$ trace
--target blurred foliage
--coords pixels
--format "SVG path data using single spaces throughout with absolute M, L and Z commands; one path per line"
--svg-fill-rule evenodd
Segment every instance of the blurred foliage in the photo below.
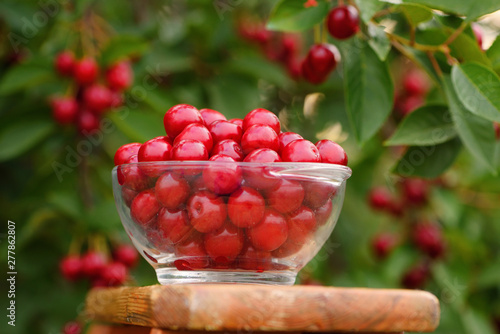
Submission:
M 257 46 L 243 39 L 237 31 L 244 20 L 263 21 L 271 17 L 268 28 L 301 32 L 302 44 L 300 53 L 304 56 L 313 41 L 312 26 L 323 19 L 331 5 L 324 2 L 304 15 L 301 1 L 125 1 L 55 0 L 46 2 L 5 0 L 0 3 L 0 165 L 2 180 L 0 190 L 2 269 L 7 260 L 6 242 L 7 220 L 16 221 L 16 301 L 17 309 L 16 328 L 7 326 L 5 317 L 0 326 L 1 333 L 59 333 L 64 323 L 79 316 L 89 284 L 67 282 L 59 275 L 58 264 L 75 240 L 85 242 L 97 234 L 106 236 L 112 243 L 127 241 L 114 206 L 110 177 L 115 149 L 131 141 L 142 142 L 163 133 L 162 116 L 169 107 L 180 102 L 218 110 L 230 118 L 241 117 L 258 106 L 277 112 L 286 128 L 316 142 L 318 133 L 327 134 L 331 140 L 338 140 L 348 153 L 353 175 L 349 181 L 343 210 L 337 226 L 324 249 L 299 275 L 303 283 L 312 278 L 327 285 L 399 289 L 402 275 L 421 255 L 409 244 L 402 245 L 383 261 L 377 260 L 371 248 L 371 237 L 384 230 L 404 234 L 405 225 L 397 218 L 371 211 L 366 195 L 373 186 L 395 187 L 400 177 L 391 172 L 405 151 L 383 145 L 435 145 L 436 154 L 409 174 L 440 178 L 446 186 L 433 188 L 429 202 L 421 214 L 442 224 L 448 249 L 444 258 L 431 264 L 432 278 L 425 287 L 441 300 L 442 322 L 436 333 L 495 333 L 494 321 L 500 318 L 500 215 L 499 142 L 494 140 L 492 121 L 499 121 L 498 80 L 500 45 L 498 38 L 486 53 L 477 46 L 468 22 L 499 8 L 494 0 L 471 3 L 467 1 L 407 1 L 400 7 L 372 0 L 357 0 L 365 26 L 359 37 L 343 43 L 330 39 L 343 53 L 342 65 L 319 87 L 291 78 L 284 66 L 268 59 Z M 52 121 L 48 97 L 66 91 L 69 81 L 56 75 L 52 63 L 58 51 L 73 49 L 77 56 L 92 55 L 104 66 L 124 57 L 132 59 L 136 82 L 126 95 L 124 106 L 106 116 L 111 125 L 92 137 L 80 136 L 72 126 L 62 127 Z M 426 97 L 431 104 L 411 116 L 429 127 L 429 114 L 450 112 L 455 123 L 437 124 L 448 131 L 436 142 L 428 143 L 411 121 L 399 123 L 400 118 L 392 113 L 394 89 L 401 86 L 401 75 L 414 65 L 400 57 L 401 52 L 425 70 L 438 87 Z M 458 28 L 464 31 L 449 46 L 453 57 L 468 64 L 450 66 L 443 52 L 435 55 L 442 72 L 438 73 L 423 51 L 398 42 L 417 26 L 416 41 L 423 45 L 440 45 Z M 152 269 L 144 260 L 132 273 L 132 284 L 145 285 L 157 283 Z M 372 20 L 373 15 L 390 5 L 387 19 L 399 23 L 390 37 L 380 30 L 381 20 Z M 306 95 L 318 92 L 324 96 L 312 114 L 303 114 Z M 486 74 L 496 86 L 490 91 L 479 83 Z M 447 16 L 432 9 L 466 16 Z M 283 13 L 279 7 L 294 4 Z M 402 125 L 387 143 L 398 123 Z M 63 172 L 57 171 L 57 164 L 66 166 Z M 2 309 L 7 308 L 7 299 L 2 299 Z M 92 148 L 83 153 L 83 144 Z

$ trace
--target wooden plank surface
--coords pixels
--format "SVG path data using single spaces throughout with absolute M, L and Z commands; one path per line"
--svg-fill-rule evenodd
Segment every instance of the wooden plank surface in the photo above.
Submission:
M 205 334 L 208 332 L 202 331 L 177 331 L 146 327 L 139 326 L 121 325 L 92 324 L 88 330 L 87 334 Z M 226 331 L 222 332 L 209 332 L 212 334 L 253 334 L 256 332 L 250 331 L 245 331 L 231 332 Z M 301 332 L 278 332 L 281 334 L 296 334 Z M 389 333 L 387 332 L 381 334 L 404 334 L 402 331 L 397 333 L 393 332 Z M 363 334 L 380 334 L 382 333 L 367 332 L 363 332 Z M 259 332 L 259 334 L 270 334 L 276 332 Z M 347 332 L 333 332 L 336 334 L 350 334 Z
M 431 294 L 423 291 L 355 288 L 342 288 L 315 286 L 276 286 L 254 285 L 191 285 L 178 285 L 93 289 L 86 298 L 86 314 L 89 319 L 114 323 L 128 324 L 173 330 L 224 331 L 274 331 L 313 332 L 357 331 L 383 333 L 408 331 L 415 332 L 431 332 L 438 326 L 440 313 L 438 299 Z

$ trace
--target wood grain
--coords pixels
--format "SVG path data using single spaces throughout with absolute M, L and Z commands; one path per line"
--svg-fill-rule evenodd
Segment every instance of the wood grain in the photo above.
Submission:
M 207 332 L 201 331 L 177 331 L 146 327 L 139 326 L 121 325 L 92 324 L 88 330 L 87 334 L 207 334 Z M 224 332 L 210 332 L 210 334 L 252 334 L 253 332 L 248 331 L 230 332 L 226 331 Z M 300 332 L 278 332 L 281 334 L 300 334 Z M 363 334 L 380 334 L 382 333 L 367 332 L 363 332 Z M 259 332 L 259 334 L 271 334 L 276 332 Z M 349 334 L 349 332 L 333 332 L 336 334 Z M 382 334 L 405 334 L 401 332 L 396 333 L 394 332 L 388 333 Z
M 92 290 L 87 297 L 86 310 L 89 319 L 109 322 L 135 325 L 174 330 L 209 331 L 268 331 L 317 332 L 352 331 L 373 332 L 433 332 L 438 325 L 440 312 L 437 298 L 425 291 L 301 286 L 221 285 L 187 285 L 153 286 L 134 288 L 127 287 Z

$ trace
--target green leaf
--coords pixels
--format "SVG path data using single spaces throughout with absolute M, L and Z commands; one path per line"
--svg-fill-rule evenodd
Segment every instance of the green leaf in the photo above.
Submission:
M 495 133 L 491 122 L 483 118 L 477 116 L 470 112 L 461 102 L 454 88 L 450 76 L 445 76 L 443 84 L 448 101 L 453 121 L 454 121 L 456 130 L 464 145 L 477 160 L 485 165 L 493 172 L 495 172 L 494 162 L 495 142 Z
M 253 109 L 258 108 L 261 103 L 257 86 L 255 82 L 247 77 L 239 75 L 222 74 L 211 80 L 207 87 L 210 98 L 210 106 L 224 114 L 228 119 L 233 118 L 243 118 L 246 113 Z
M 457 135 L 447 106 L 439 105 L 427 105 L 416 110 L 411 113 L 401 122 L 396 131 L 385 143 L 387 145 L 410 145 L 421 146 L 441 144 L 451 139 Z
M 370 22 L 375 13 L 379 11 L 384 8 L 384 4 L 382 1 L 376 0 L 355 0 L 355 2 L 357 6 L 360 10 L 360 16 L 363 22 L 367 24 L 369 22 Z
M 26 119 L 11 125 L 0 134 L 0 161 L 12 159 L 24 153 L 33 147 L 55 130 L 55 123 L 51 120 L 34 120 Z
M 317 6 L 306 8 L 304 6 L 305 0 L 280 0 L 272 10 L 267 25 L 267 29 L 271 30 L 297 32 L 307 30 L 313 27 L 313 26 L 322 22 L 327 14 L 329 9 L 329 4 L 325 1 L 320 1 Z
M 470 61 L 474 61 L 482 64 L 487 66 L 491 66 L 491 62 L 483 51 L 479 46 L 476 39 L 466 33 L 462 33 L 450 44 L 450 48 L 454 56 L 461 62 Z M 451 35 L 452 30 L 448 29 L 448 31 Z
M 281 87 L 285 86 L 289 81 L 288 77 L 284 70 L 279 66 L 266 60 L 261 57 L 255 56 L 245 56 L 243 55 L 230 61 L 227 65 L 229 70 L 233 70 L 237 72 L 246 74 L 247 75 L 251 75 L 259 79 L 263 79 L 269 82 L 277 85 Z
M 49 81 L 56 76 L 52 68 L 45 66 L 41 66 L 41 64 L 27 63 L 18 65 L 12 68 L 4 74 L 0 83 L 0 95 L 6 95 Z
M 431 8 L 441 10 L 448 13 L 452 13 L 460 15 L 465 16 L 467 21 L 472 21 L 481 16 L 495 11 L 500 9 L 500 2 L 497 0 L 483 0 L 479 1 L 455 0 L 404 0 L 405 3 L 413 3 L 422 4 L 427 6 Z
M 401 10 L 411 25 L 416 26 L 420 23 L 428 21 L 432 19 L 433 15 L 431 9 L 425 6 L 418 4 L 412 4 L 407 3 L 397 6 Z
M 482 314 L 475 310 L 470 308 L 467 308 L 461 312 L 461 316 L 460 318 L 467 333 L 494 334 L 498 332 L 492 327 L 492 322 L 486 314 Z
M 149 43 L 145 41 L 141 38 L 136 36 L 126 35 L 121 35 L 109 41 L 105 47 L 101 55 L 101 59 L 102 63 L 106 66 L 111 64 L 116 61 L 126 58 L 140 56 L 145 53 L 149 50 Z
M 119 129 L 133 141 L 144 142 L 156 136 L 161 136 L 165 134 L 162 116 L 156 113 L 124 109 L 119 113 L 109 113 L 106 117 L 110 118 L 117 127 Z
M 500 34 L 495 40 L 493 43 L 486 52 L 486 54 L 491 61 L 492 65 L 492 67 L 498 74 L 500 71 Z
M 371 138 L 381 127 L 392 110 L 394 89 L 392 81 L 386 63 L 381 61 L 372 49 L 368 46 L 366 42 L 357 38 L 353 38 L 349 41 L 341 44 L 343 55 L 344 80 L 347 112 L 357 140 L 361 145 Z
M 393 169 L 393 172 L 403 176 L 416 176 L 426 178 L 436 178 L 449 168 L 452 165 L 461 149 L 461 144 L 460 139 L 456 138 L 441 144 L 429 146 L 413 146 L 409 148 Z
M 368 25 L 368 32 L 370 39 L 368 42 L 370 46 L 377 55 L 381 61 L 385 61 L 391 49 L 391 44 L 385 32 L 384 27 L 370 23 Z
M 460 100 L 467 109 L 474 114 L 492 121 L 500 122 L 500 79 L 496 74 L 488 68 L 475 63 L 467 63 L 454 66 L 452 70 L 452 81 L 456 92 Z

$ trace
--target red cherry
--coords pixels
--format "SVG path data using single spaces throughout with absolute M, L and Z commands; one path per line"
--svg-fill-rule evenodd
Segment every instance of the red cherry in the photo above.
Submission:
M 208 152 L 211 152 L 213 145 L 213 141 L 212 136 L 208 129 L 204 125 L 197 123 L 193 123 L 186 126 L 182 132 L 176 137 L 173 143 L 174 146 L 183 140 L 196 140 L 204 144 Z
M 243 248 L 245 237 L 244 232 L 233 225 L 228 223 L 216 230 L 206 234 L 205 233 L 204 240 L 205 249 L 207 253 L 215 262 L 222 263 L 230 263 L 236 258 Z
M 264 216 L 260 223 L 253 227 L 247 229 L 247 234 L 252 246 L 259 250 L 272 251 L 278 248 L 286 241 L 288 234 L 288 226 L 285 218 L 275 210 L 271 209 L 267 209 L 264 214 Z
M 428 279 L 430 275 L 430 270 L 427 264 L 419 264 L 406 272 L 403 277 L 401 283 L 405 288 L 410 289 L 419 289 L 423 288 Z
M 215 230 L 222 226 L 226 220 L 227 214 L 226 204 L 224 202 L 223 198 L 207 191 L 202 191 L 195 194 L 188 199 L 187 206 L 190 221 L 193 227 L 200 232 L 205 233 Z
M 205 109 L 200 109 L 199 111 L 207 127 L 209 127 L 213 122 L 218 120 L 222 120 L 226 121 L 227 119 L 223 114 L 215 110 L 211 109 Z
M 243 119 L 236 118 L 228 120 L 230 122 L 234 124 L 238 125 L 242 127 L 243 125 Z
M 247 187 L 243 187 L 230 195 L 227 205 L 228 215 L 233 224 L 241 228 L 251 227 L 257 225 L 263 218 L 265 210 L 265 201 L 261 194 L 254 189 Z
M 193 233 L 188 239 L 176 245 L 175 252 L 176 256 L 178 259 L 173 262 L 178 270 L 188 270 L 199 269 L 203 268 L 208 267 L 209 263 L 209 259 L 204 247 L 202 234 L 198 233 Z
M 159 212 L 157 221 L 158 227 L 162 237 L 162 242 L 165 243 L 175 244 L 183 240 L 188 234 L 192 230 L 192 226 L 189 224 L 188 213 L 184 210 L 170 210 L 166 208 L 162 208 Z
M 380 211 L 390 210 L 392 202 L 392 196 L 388 189 L 384 187 L 375 187 L 370 190 L 368 197 L 368 202 L 372 209 Z
M 271 253 L 266 251 L 261 250 L 254 248 L 251 244 L 247 243 L 244 247 L 237 259 L 238 263 L 236 267 L 247 270 L 261 271 L 268 270 L 271 266 Z
M 296 181 L 290 180 L 282 179 L 278 185 L 274 188 L 266 192 L 266 196 L 268 205 L 278 211 L 282 213 L 288 213 L 297 210 L 302 204 L 305 194 L 304 189 L 300 183 Z
M 279 179 L 271 174 L 272 167 L 266 166 L 245 166 L 244 171 L 245 180 L 253 187 L 257 189 L 264 190 L 272 189 L 279 183 Z M 258 163 L 266 163 L 281 162 L 281 159 L 277 152 L 266 148 L 262 148 L 253 151 L 248 154 L 243 161 L 245 162 Z
M 293 141 L 286 145 L 281 153 L 281 157 L 284 162 L 321 162 L 321 157 L 318 148 L 311 142 L 307 140 L 303 139 L 298 139 Z
M 160 136 L 147 141 L 141 145 L 138 151 L 138 161 L 140 162 L 161 161 L 165 161 L 169 160 L 170 154 L 172 147 L 170 140 L 167 136 Z
M 428 184 L 425 180 L 416 178 L 409 178 L 404 180 L 402 184 L 403 192 L 406 199 L 407 203 L 416 206 L 420 206 L 426 203 L 428 199 Z
M 232 158 L 236 161 L 242 161 L 244 156 L 243 153 L 241 146 L 235 141 L 231 139 L 227 139 L 219 142 L 215 144 L 212 150 L 212 156 L 217 155 L 223 155 L 228 156 Z
M 203 172 L 203 180 L 208 190 L 220 195 L 226 195 L 231 193 L 240 187 L 242 180 L 242 172 L 240 168 L 233 158 L 223 155 L 214 155 L 208 160 L 215 162 L 225 162 L 221 164 L 210 164 L 206 166 Z
M 318 75 L 327 74 L 334 70 L 340 60 L 340 53 L 337 48 L 333 45 L 329 44 L 314 44 L 310 49 L 306 57 L 305 62 L 307 62 L 308 69 L 309 69 L 314 73 Z
M 268 148 L 277 152 L 279 149 L 279 141 L 278 136 L 274 130 L 270 127 L 266 125 L 256 124 L 246 129 L 242 136 L 241 143 L 242 150 L 245 155 L 249 154 L 253 150 L 261 148 Z
M 301 183 L 305 191 L 304 204 L 312 209 L 316 209 L 322 206 L 330 199 L 335 195 L 337 189 L 335 185 L 330 183 L 321 181 L 320 182 L 309 181 Z
M 203 176 L 201 175 L 191 180 L 190 185 L 191 183 L 191 191 L 193 194 L 203 190 L 208 190 L 203 180 Z
M 144 227 L 151 225 L 155 220 L 158 212 L 161 206 L 160 205 L 156 198 L 154 191 L 151 189 L 143 191 L 136 196 L 133 201 L 130 208 L 130 213 L 133 220 L 138 224 Z
M 500 140 L 500 123 L 496 122 L 494 122 L 493 126 L 494 124 L 495 136 L 496 140 Z
M 377 257 L 381 259 L 385 259 L 392 251 L 397 244 L 397 240 L 395 236 L 389 233 L 382 233 L 377 235 L 376 235 L 372 241 L 372 247 L 374 252 Z
M 412 96 L 405 96 L 399 101 L 397 101 L 396 108 L 400 115 L 404 117 L 425 104 L 425 100 L 423 96 L 418 95 L 414 95 Z
M 56 97 L 51 100 L 52 114 L 55 121 L 63 125 L 73 123 L 77 117 L 78 111 L 78 104 L 76 100 L 72 97 Z
M 238 143 L 241 141 L 242 133 L 242 127 L 236 124 L 232 123 L 228 121 L 221 120 L 217 120 L 210 124 L 208 128 L 212 136 L 214 143 L 217 143 L 223 140 L 229 139 L 233 140 Z
M 339 39 L 346 39 L 354 35 L 359 29 L 359 16 L 357 11 L 355 7 L 351 6 L 338 6 L 330 11 L 327 17 L 327 26 L 328 30 L 332 37 Z
M 82 327 L 78 322 L 74 321 L 70 321 L 65 324 L 62 331 L 63 333 L 64 334 L 81 334 L 82 330 Z
M 306 206 L 302 206 L 297 210 L 288 215 L 287 219 L 288 227 L 288 241 L 293 242 L 298 244 L 302 244 L 310 238 L 310 234 L 315 230 L 316 226 L 316 220 L 314 212 Z
M 131 245 L 125 244 L 124 244 L 117 246 L 113 251 L 113 258 L 114 260 L 123 264 L 128 268 L 132 268 L 136 266 L 138 262 L 139 258 L 139 256 L 135 248 Z
M 127 207 L 131 207 L 130 206 L 133 200 L 138 193 L 138 192 L 130 188 L 126 187 L 122 187 L 121 192 L 123 199 Z
M 204 121 L 199 111 L 194 107 L 190 105 L 184 104 L 180 104 L 172 107 L 165 113 L 163 122 L 167 135 L 171 138 L 175 138 L 178 134 L 182 132 L 186 126 L 192 123 L 198 123 L 204 125 Z
M 413 240 L 417 247 L 427 254 L 432 258 L 436 258 L 440 257 L 444 254 L 445 248 L 442 234 L 441 230 L 438 225 L 431 223 L 420 223 L 414 228 L 413 233 Z
M 79 256 L 75 255 L 68 255 L 61 260 L 59 264 L 59 268 L 61 273 L 66 280 L 71 281 L 75 281 L 81 278 L 82 270 L 82 262 Z
M 180 161 L 200 161 L 207 160 L 209 155 L 208 151 L 206 147 L 202 142 L 195 140 L 182 140 L 176 144 L 173 148 L 171 152 L 171 160 Z
M 82 272 L 85 276 L 90 277 L 94 277 L 99 275 L 105 266 L 107 261 L 105 257 L 102 253 L 94 251 L 90 251 L 84 255 L 81 259 L 82 267 Z
M 417 95 L 421 96 L 427 94 L 429 88 L 429 82 L 426 76 L 422 71 L 418 70 L 411 70 L 404 76 L 403 81 L 403 87 L 408 95 Z
M 56 71 L 61 75 L 64 76 L 72 76 L 75 62 L 74 53 L 71 51 L 66 50 L 58 54 L 56 58 L 54 63 Z
M 104 112 L 111 107 L 112 98 L 112 94 L 110 90 L 106 87 L 102 85 L 98 84 L 92 84 L 85 89 L 83 95 L 83 100 L 86 107 L 97 113 L 101 113 Z
M 133 72 L 129 62 L 124 61 L 113 64 L 106 72 L 106 80 L 110 88 L 120 91 L 126 89 L 132 85 L 133 79 Z
M 102 269 L 101 277 L 107 286 L 118 286 L 123 284 L 126 280 L 128 275 L 128 271 L 126 266 L 122 263 L 118 262 L 113 262 L 107 265 Z
M 251 111 L 244 117 L 243 121 L 243 125 L 242 127 L 244 132 L 248 130 L 251 126 L 256 125 L 266 125 L 272 128 L 278 136 L 281 131 L 280 121 L 276 115 L 270 111 L 262 108 L 258 108 Z
M 117 175 L 119 184 L 123 186 L 131 189 L 135 191 L 141 191 L 149 186 L 149 182 L 148 178 L 144 173 L 143 168 L 141 169 L 137 164 L 138 160 L 137 155 L 133 155 L 127 160 L 126 160 L 124 165 L 118 167 Z
M 307 58 L 302 61 L 302 62 L 300 66 L 300 71 L 303 78 L 307 81 L 313 84 L 320 84 L 322 83 L 328 78 L 329 72 L 316 72 L 311 68 L 310 64 L 307 60 Z
M 187 181 L 178 175 L 174 173 L 167 172 L 160 176 L 157 181 L 155 187 L 155 191 L 156 197 L 161 204 L 165 207 L 172 210 L 176 209 L 185 203 L 190 194 L 191 189 Z
M 319 226 L 323 225 L 327 222 L 331 216 L 331 215 L 333 208 L 333 204 L 331 199 L 328 199 L 324 205 L 316 209 L 315 212 L 316 221 Z
M 160 136 L 147 141 L 140 146 L 138 153 L 138 162 L 147 162 L 162 161 L 166 161 L 170 159 L 171 152 L 173 149 L 170 140 L 167 136 Z M 142 165 L 138 167 L 148 176 L 152 177 L 156 177 L 160 175 L 164 172 L 165 168 L 164 166 L 156 165 L 158 166 Z
M 99 73 L 99 69 L 98 65 L 94 59 L 90 58 L 85 58 L 75 63 L 73 71 L 73 75 L 77 83 L 81 85 L 87 85 L 93 83 L 97 78 Z
M 114 156 L 114 162 L 115 166 L 123 164 L 133 155 L 137 155 L 140 147 L 141 147 L 141 143 L 130 143 L 124 145 L 117 149 Z
M 100 122 L 98 116 L 97 116 L 89 110 L 84 108 L 80 110 L 77 116 L 77 126 L 80 133 L 86 135 L 84 134 L 92 133 L 100 129 Z
M 279 137 L 280 147 L 278 152 L 281 153 L 284 147 L 290 143 L 290 142 L 298 139 L 302 139 L 304 138 L 300 135 L 294 132 L 283 132 L 279 134 Z
M 338 144 L 329 140 L 325 139 L 317 142 L 315 145 L 318 149 L 319 153 L 321 157 L 321 162 L 326 163 L 337 164 L 347 166 L 348 159 L 347 155 L 342 147 Z

